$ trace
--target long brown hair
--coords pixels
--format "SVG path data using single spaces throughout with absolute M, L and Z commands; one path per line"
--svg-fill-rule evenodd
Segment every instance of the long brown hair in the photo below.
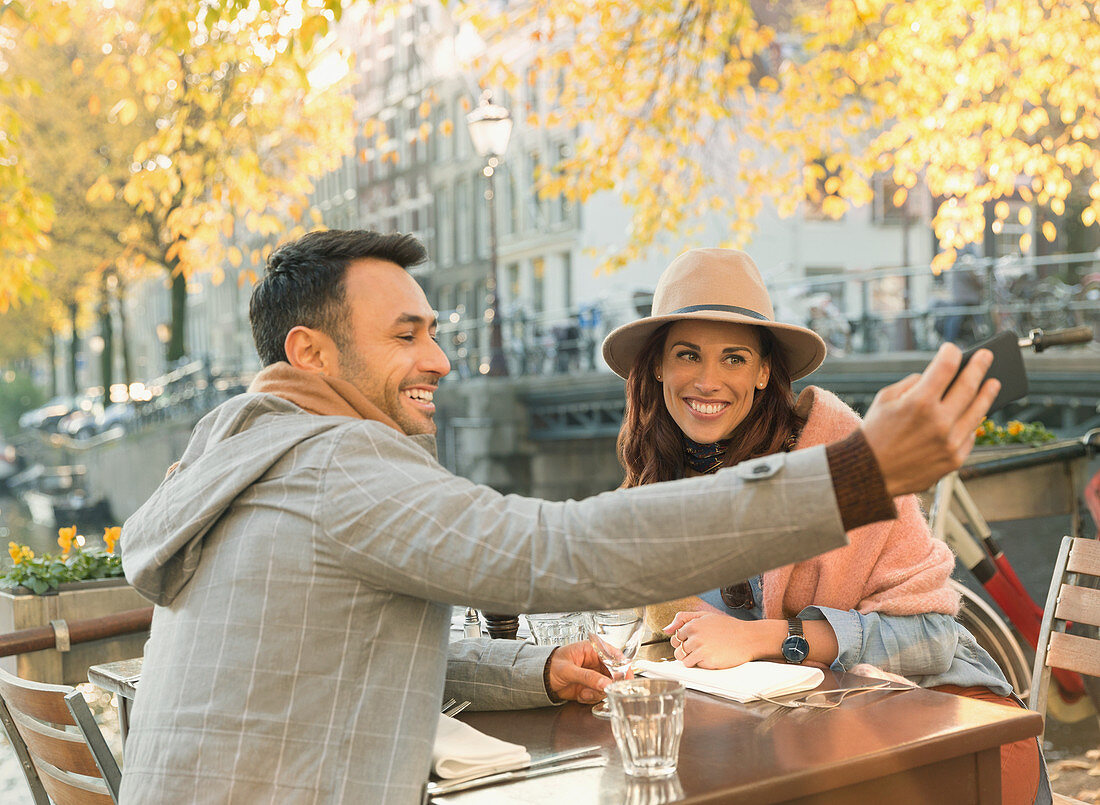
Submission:
M 655 331 L 631 368 L 625 384 L 626 403 L 623 423 L 617 441 L 619 459 L 626 473 L 622 487 L 631 487 L 685 477 L 686 463 L 681 431 L 664 404 L 662 384 L 656 380 L 670 323 Z M 762 355 L 770 359 L 770 376 L 766 388 L 756 394 L 749 412 L 731 435 L 723 466 L 731 466 L 748 459 L 780 452 L 786 448 L 791 435 L 800 431 L 806 420 L 795 412 L 789 369 L 781 346 L 766 328 L 758 328 Z

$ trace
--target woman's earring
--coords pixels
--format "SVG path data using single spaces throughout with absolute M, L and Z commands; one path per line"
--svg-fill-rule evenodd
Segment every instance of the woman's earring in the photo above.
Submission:
M 657 382 L 662 382 L 662 378 L 660 375 L 656 375 L 655 377 Z

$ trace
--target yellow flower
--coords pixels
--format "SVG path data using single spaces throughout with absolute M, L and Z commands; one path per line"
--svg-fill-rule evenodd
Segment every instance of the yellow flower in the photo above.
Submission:
M 983 437 L 986 433 L 986 429 L 984 424 L 977 426 L 976 433 L 976 437 Z
M 73 542 L 76 536 L 76 525 L 58 529 L 58 544 L 62 549 L 62 555 L 67 557 L 72 549 Z
M 1018 435 L 1023 431 L 1024 427 L 1022 423 L 1018 421 L 1013 421 L 1009 423 L 1007 430 L 1010 436 L 1014 436 Z
M 23 560 L 29 560 L 34 559 L 35 555 L 32 549 L 26 546 L 22 546 L 22 556 Z
M 14 563 L 19 564 L 22 559 L 22 548 L 15 541 L 10 541 L 8 547 L 9 553 Z
M 103 538 L 109 553 L 114 553 L 116 543 L 120 537 L 121 533 L 121 527 L 116 526 L 112 527 L 105 527 L 104 536 Z

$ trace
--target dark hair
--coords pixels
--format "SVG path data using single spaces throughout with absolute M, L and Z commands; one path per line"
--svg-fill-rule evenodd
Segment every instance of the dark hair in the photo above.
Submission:
M 409 268 L 427 260 L 426 248 L 415 236 L 407 234 L 386 234 L 365 230 L 328 230 L 309 233 L 276 249 L 269 258 L 263 278 L 254 289 L 250 300 L 249 313 L 254 342 L 262 364 L 266 366 L 279 361 L 287 361 L 284 345 L 288 333 L 296 326 L 304 326 L 321 331 L 333 339 L 339 349 L 346 349 L 349 323 L 344 284 L 346 268 L 352 261 L 369 258 L 392 262 L 403 268 Z
M 664 403 L 661 383 L 656 380 L 670 323 L 658 329 L 650 338 L 631 368 L 626 381 L 626 408 L 617 443 L 619 458 L 626 473 L 623 488 L 683 478 L 687 469 L 681 432 Z M 766 328 L 758 328 L 762 354 L 770 357 L 770 377 L 767 385 L 755 398 L 749 412 L 731 435 L 730 445 L 723 460 L 724 466 L 731 466 L 747 459 L 780 452 L 786 447 L 790 435 L 799 431 L 806 421 L 795 412 L 789 371 L 782 347 Z

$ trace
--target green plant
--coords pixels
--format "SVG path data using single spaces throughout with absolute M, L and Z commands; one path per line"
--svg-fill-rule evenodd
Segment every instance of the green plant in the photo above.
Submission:
M 1041 423 L 1037 422 L 1029 423 L 1024 423 L 1014 420 L 1009 422 L 1003 427 L 996 424 L 987 418 L 976 430 L 976 445 L 1029 444 L 1053 441 L 1057 437 Z
M 114 550 L 121 529 L 117 527 L 105 528 L 104 539 L 107 548 L 84 548 L 84 536 L 77 535 L 75 526 L 59 529 L 58 545 L 62 548 L 62 554 L 45 554 L 39 557 L 27 546 L 10 541 L 8 547 L 13 563 L 12 567 L 0 577 L 0 587 L 10 589 L 22 586 L 40 595 L 57 588 L 62 583 L 123 576 L 121 560 Z

